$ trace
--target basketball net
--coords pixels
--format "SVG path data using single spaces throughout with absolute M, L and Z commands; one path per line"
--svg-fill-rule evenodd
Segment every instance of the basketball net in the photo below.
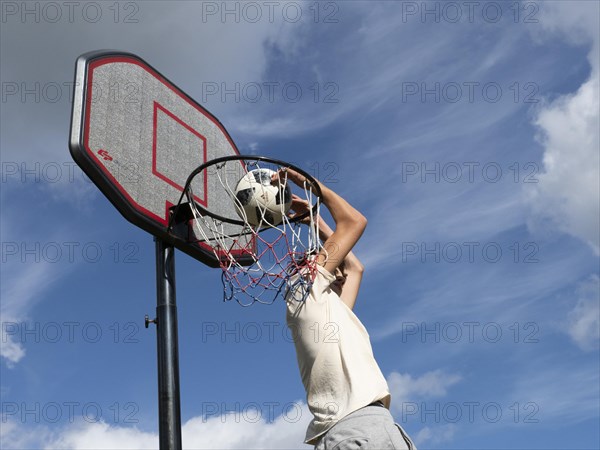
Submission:
M 281 295 L 285 296 L 288 291 L 292 291 L 294 300 L 301 301 L 306 299 L 316 275 L 316 257 L 322 246 L 319 237 L 318 221 L 320 205 L 318 196 L 314 195 L 306 181 L 296 194 L 310 205 L 314 205 L 304 224 L 294 223 L 286 214 L 284 202 L 280 202 L 282 222 L 278 224 L 269 223 L 270 214 L 266 214 L 266 208 L 258 202 L 259 218 L 260 222 L 256 225 L 250 224 L 246 213 L 236 195 L 235 186 L 230 185 L 228 178 L 225 174 L 225 163 L 215 165 L 216 175 L 223 190 L 232 202 L 236 205 L 244 224 L 239 233 L 233 235 L 225 233 L 224 222 L 202 213 L 197 207 L 191 187 L 185 192 L 192 211 L 194 226 L 199 241 L 210 244 L 222 270 L 224 301 L 236 300 L 241 306 L 250 306 L 255 303 L 271 304 Z M 246 161 L 247 171 L 263 168 L 260 161 Z M 250 257 L 251 263 L 242 265 L 235 256 Z M 289 181 L 285 178 L 280 189 L 286 189 Z

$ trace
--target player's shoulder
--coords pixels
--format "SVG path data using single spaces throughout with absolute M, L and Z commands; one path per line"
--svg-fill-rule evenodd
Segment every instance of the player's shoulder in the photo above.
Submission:
M 319 264 L 316 264 L 317 277 L 320 277 L 319 276 L 330 284 L 331 283 L 336 279 L 335 275 L 334 275 L 323 266 Z
M 288 301 L 298 301 L 310 298 L 318 303 L 324 300 L 326 292 L 330 290 L 330 285 L 335 280 L 335 276 L 322 266 L 318 264 L 310 266 L 306 266 L 288 278 L 287 283 L 287 288 L 285 298 Z

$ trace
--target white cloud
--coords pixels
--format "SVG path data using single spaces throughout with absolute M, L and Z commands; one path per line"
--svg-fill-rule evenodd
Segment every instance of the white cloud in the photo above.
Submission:
M 263 419 L 259 410 L 255 416 L 250 410 L 243 414 L 231 413 L 209 418 L 195 417 L 182 424 L 182 440 L 184 448 L 247 449 L 289 449 L 308 448 L 303 444 L 305 432 L 311 416 L 307 406 L 301 402 L 297 402 L 284 413 L 270 423 Z M 156 449 L 159 441 L 158 433 L 145 431 L 133 427 L 112 426 L 103 422 L 91 423 L 82 421 L 51 432 L 43 427 L 38 427 L 33 430 L 24 427 L 10 420 L 3 424 L 0 439 L 3 449 L 21 448 L 72 449 L 113 449 L 117 450 L 128 449 Z
M 51 449 L 55 448 L 68 449 L 150 449 L 157 448 L 158 440 L 158 436 L 154 433 L 145 432 L 135 428 L 130 428 L 114 426 L 110 426 L 104 422 L 92 423 L 81 422 L 68 428 L 57 437 L 46 442 L 40 443 L 44 448 Z
M 539 139 L 545 147 L 543 159 L 544 171 L 539 177 L 539 182 L 529 192 L 534 215 L 533 227 L 541 219 L 548 219 L 561 230 L 586 241 L 592 247 L 596 254 L 600 254 L 600 183 L 599 179 L 600 153 L 600 131 L 599 42 L 597 22 L 598 6 L 596 2 L 549 2 L 545 15 L 544 26 L 548 31 L 560 33 L 573 43 L 592 42 L 592 48 L 588 57 L 592 69 L 589 79 L 583 83 L 575 93 L 562 96 L 540 109 L 534 122 L 539 129 Z
M 271 448 L 276 449 L 307 448 L 303 443 L 307 426 L 312 416 L 304 403 L 299 402 L 285 413 L 278 417 L 271 423 L 254 419 L 254 417 L 261 418 L 258 410 L 256 416 L 250 413 L 240 416 L 231 413 L 227 415 L 208 419 L 208 420 L 197 417 L 190 420 L 183 427 L 183 437 L 184 445 L 189 448 L 199 448 L 264 449 Z M 247 420 L 242 420 L 245 415 Z
M 416 378 L 409 374 L 403 374 L 396 372 L 392 372 L 387 379 L 389 387 L 393 400 L 392 407 L 400 408 L 402 402 L 423 398 L 442 397 L 446 395 L 449 387 L 459 382 L 463 378 L 457 374 L 448 374 L 438 369 L 426 373 L 421 376 Z
M 600 189 L 598 169 L 600 162 L 599 152 L 600 140 L 600 112 L 598 74 L 596 73 L 572 95 L 562 97 L 540 111 L 536 121 L 541 133 L 541 140 L 545 147 L 545 151 L 543 159 L 544 171 L 539 177 L 539 183 L 534 187 L 531 198 L 535 214 L 540 217 L 549 218 L 562 230 L 582 239 L 590 244 L 598 255 L 600 247 Z
M 49 430 L 43 426 L 37 426 L 34 433 L 26 431 L 25 428 L 12 418 L 2 415 L 0 418 L 1 422 L 0 431 L 0 448 L 8 450 L 13 449 L 30 449 L 41 448 L 40 442 L 45 442 L 52 438 Z
M 568 333 L 578 346 L 583 350 L 589 351 L 598 348 L 600 340 L 600 281 L 599 276 L 595 275 L 579 285 L 577 290 L 578 298 L 577 303 L 573 310 L 568 314 Z
M 544 2 L 540 4 L 541 9 L 540 16 L 544 19 L 539 21 L 539 27 L 528 27 L 531 32 L 536 33 L 536 37 L 538 41 L 542 41 L 547 38 L 548 32 L 559 34 L 575 44 L 588 43 L 591 36 L 596 46 L 598 43 L 598 39 L 600 35 L 600 29 L 598 26 L 599 4 L 596 2 L 591 2 L 584 0 L 575 1 L 570 0 L 566 1 Z
M 21 344 L 15 340 L 12 336 L 8 336 L 5 330 L 5 325 L 7 325 L 7 321 L 3 321 L 3 328 L 1 333 L 0 354 L 1 357 L 5 358 L 6 363 L 8 368 L 13 368 L 15 364 L 19 362 L 25 355 L 25 350 Z

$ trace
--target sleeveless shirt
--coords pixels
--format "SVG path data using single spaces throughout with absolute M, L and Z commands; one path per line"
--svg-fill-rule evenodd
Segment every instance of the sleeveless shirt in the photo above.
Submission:
M 286 320 L 293 337 L 302 381 L 306 390 L 308 407 L 314 417 L 306 432 L 305 443 L 313 444 L 342 418 L 349 414 L 378 400 L 382 401 L 385 407 L 389 409 L 390 395 L 386 380 L 375 360 L 367 330 L 353 312 L 330 287 L 336 277 L 318 264 L 315 280 L 308 295 L 304 301 L 299 301 L 291 290 L 286 295 Z

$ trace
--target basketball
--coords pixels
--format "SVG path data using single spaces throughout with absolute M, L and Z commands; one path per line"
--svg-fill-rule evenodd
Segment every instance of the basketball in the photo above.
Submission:
M 249 172 L 240 179 L 235 189 L 235 194 L 236 198 L 235 205 L 236 211 L 240 218 L 255 227 L 264 225 L 273 227 L 282 223 L 284 215 L 289 211 L 291 204 L 291 192 L 288 184 L 276 186 L 271 183 L 271 179 L 275 172 L 269 169 L 256 169 Z

